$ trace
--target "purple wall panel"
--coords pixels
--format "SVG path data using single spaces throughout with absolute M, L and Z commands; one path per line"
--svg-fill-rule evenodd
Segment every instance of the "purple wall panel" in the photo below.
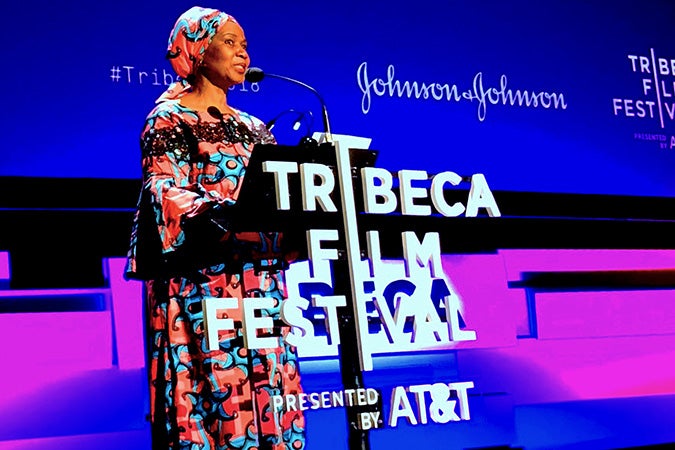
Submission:
M 654 413 L 655 419 L 633 433 L 618 419 L 613 421 L 596 415 L 623 408 L 627 402 L 637 408 L 649 402 L 659 409 L 675 396 L 675 294 L 672 289 L 592 289 L 585 287 L 557 289 L 514 287 L 514 282 L 523 282 L 525 272 L 553 274 L 572 271 L 588 274 L 630 270 L 657 271 L 675 267 L 675 250 L 501 250 L 495 254 L 443 255 L 443 269 L 463 303 L 467 326 L 477 332 L 477 341 L 463 342 L 453 349 L 439 349 L 432 361 L 452 361 L 451 367 L 436 367 L 428 373 L 454 373 L 459 379 L 474 381 L 472 418 L 464 444 L 488 445 L 505 438 L 533 449 L 562 445 L 562 436 L 555 440 L 549 435 L 562 426 L 575 427 L 575 435 L 569 437 L 569 443 L 597 441 L 600 446 L 619 440 L 622 433 L 631 433 L 623 442 L 654 442 L 649 436 L 638 437 L 635 433 L 652 433 L 656 441 L 675 438 L 668 434 L 665 416 Z M 0 302 L 34 298 L 71 298 L 105 296 L 103 310 L 0 313 L 0 336 L 11 356 L 0 363 L 0 380 L 5 392 L 0 401 L 0 420 L 8 426 L 0 434 L 0 449 L 25 448 L 37 436 L 42 446 L 47 438 L 91 432 L 109 433 L 117 427 L 120 433 L 143 433 L 147 408 L 142 337 L 142 284 L 122 279 L 123 257 L 104 260 L 104 270 L 108 286 L 102 289 L 21 291 L 0 290 Z M 116 393 L 109 409 L 97 409 L 97 414 L 81 415 L 83 406 L 95 398 L 110 399 L 111 388 Z M 381 448 L 401 430 L 382 430 L 373 435 L 374 449 Z M 307 363 L 304 371 L 320 385 L 326 376 L 318 367 L 338 366 Z M 52 419 L 39 429 L 29 426 L 28 418 L 48 409 Z M 547 416 L 550 422 L 548 438 L 532 427 L 535 415 Z M 432 440 L 428 432 L 454 433 L 446 425 L 413 430 Z M 313 414 L 313 427 L 331 427 L 334 421 L 324 422 L 324 411 Z M 416 360 L 413 355 L 390 356 L 399 361 L 395 366 Z M 528 337 L 525 332 L 533 320 L 538 333 Z M 312 436 L 331 436 L 330 432 L 313 429 Z M 385 378 L 387 383 L 400 384 L 406 380 Z M 41 404 L 48 395 L 49 408 Z

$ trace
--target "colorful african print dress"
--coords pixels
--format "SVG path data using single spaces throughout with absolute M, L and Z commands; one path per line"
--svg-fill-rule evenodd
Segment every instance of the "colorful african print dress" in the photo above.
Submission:
M 218 331 L 219 350 L 209 351 L 204 328 L 203 302 L 216 297 L 238 298 L 240 309 L 218 310 L 218 317 L 232 319 L 235 324 L 242 324 L 241 299 L 255 297 L 273 299 L 274 307 L 260 310 L 274 319 L 279 319 L 281 302 L 285 297 L 284 273 L 280 269 L 280 235 L 276 233 L 235 233 L 222 228 L 214 211 L 225 210 L 236 201 L 253 146 L 257 143 L 274 143 L 274 139 L 260 120 L 243 112 L 219 118 L 181 106 L 176 99 L 158 104 L 148 117 L 141 138 L 143 177 L 143 186 L 134 222 L 126 277 L 146 280 L 148 350 L 153 448 L 208 449 L 303 449 L 305 444 L 304 419 L 301 411 L 273 411 L 270 402 L 273 395 L 298 394 L 301 390 L 296 350 L 281 339 L 290 331 L 280 320 L 267 333 L 278 338 L 278 347 L 264 350 L 246 350 L 241 329 Z

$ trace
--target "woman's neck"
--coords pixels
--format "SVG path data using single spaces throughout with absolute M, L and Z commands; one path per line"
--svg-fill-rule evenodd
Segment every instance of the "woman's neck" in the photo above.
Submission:
M 210 85 L 200 85 L 198 86 L 193 86 L 192 91 L 184 95 L 180 100 L 182 105 L 198 111 L 205 111 L 210 107 L 216 107 L 222 114 L 234 114 L 234 110 L 228 105 L 226 92 L 216 86 Z

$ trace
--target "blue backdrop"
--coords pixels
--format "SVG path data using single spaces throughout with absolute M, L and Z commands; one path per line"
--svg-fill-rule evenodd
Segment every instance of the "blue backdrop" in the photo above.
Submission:
M 675 4 L 670 0 L 551 0 L 539 2 L 523 0 L 421 0 L 405 5 L 382 1 L 228 1 L 201 3 L 231 13 L 245 27 L 253 66 L 312 85 L 326 101 L 334 133 L 370 137 L 379 155 L 377 165 L 391 170 L 418 169 L 485 175 L 492 190 L 675 197 L 672 169 L 675 158 Z M 499 249 L 495 254 L 445 255 L 446 269 L 466 302 L 470 327 L 480 330 L 476 347 L 396 358 L 378 357 L 376 370 L 365 374 L 365 382 L 390 394 L 394 385 L 471 380 L 471 420 L 450 424 L 401 425 L 371 433 L 372 449 L 422 447 L 442 443 L 459 449 L 504 444 L 535 449 L 614 448 L 674 441 L 675 422 L 670 411 L 675 395 L 675 325 L 673 284 L 651 285 L 660 273 L 665 279 L 675 265 L 675 253 L 667 242 L 663 250 Z M 6 18 L 0 31 L 5 47 L 3 137 L 0 176 L 140 179 L 139 136 L 145 115 L 175 76 L 164 57 L 169 33 L 177 17 L 195 3 L 186 1 L 37 2 L 5 4 Z M 29 367 L 17 373 L 14 357 L 7 359 L 2 384 L 12 387 L 0 410 L 2 442 L 38 436 L 80 435 L 131 427 L 147 440 L 144 367 L 120 364 L 141 332 L 139 292 L 115 292 L 115 309 L 67 312 L 67 319 L 84 326 L 80 330 L 56 314 L 40 333 L 29 332 L 33 317 L 0 313 L 2 336 L 34 338 L 38 349 L 48 328 L 55 350 L 21 362 Z M 320 102 L 309 90 L 269 76 L 257 85 L 245 84 L 230 91 L 231 103 L 267 121 L 278 118 L 274 131 L 280 143 L 294 145 L 305 133 L 322 130 Z M 345 410 L 339 408 L 308 412 L 311 446 L 346 448 Z M 606 280 L 609 272 L 617 278 L 618 289 L 583 284 L 553 289 L 526 284 L 531 273 L 556 274 L 572 271 Z M 341 383 L 335 361 L 303 360 L 304 380 L 309 393 L 333 388 Z M 58 231 L 20 229 L 36 246 L 61 239 L 59 222 L 47 213 L 45 222 Z M 294 131 L 292 109 L 314 118 Z M 0 265 L 0 284 L 9 284 L 9 259 Z M 130 325 L 118 319 L 123 310 L 137 321 Z M 125 433 L 123 445 L 110 440 L 107 449 L 130 445 Z M 72 254 L 89 251 L 85 239 Z M 38 409 L 45 425 L 33 426 Z M 91 295 L 99 302 L 102 291 L 95 289 Z M 629 235 L 625 242 L 645 242 Z M 115 340 L 128 339 L 125 349 Z
M 451 170 L 461 174 L 484 173 L 493 190 L 675 196 L 675 180 L 670 174 L 675 158 L 675 99 L 675 42 L 672 22 L 675 5 L 669 0 L 607 2 L 603 1 L 557 0 L 547 2 L 483 0 L 469 2 L 421 0 L 405 6 L 379 0 L 328 2 L 300 0 L 291 3 L 267 1 L 202 3 L 233 14 L 243 26 L 249 39 L 252 64 L 266 71 L 295 78 L 315 87 L 327 104 L 333 132 L 374 138 L 370 147 L 380 151 L 379 166 L 391 169 Z M 164 57 L 168 35 L 178 15 L 194 2 L 124 1 L 98 3 L 80 0 L 63 5 L 41 0 L 30 5 L 35 15 L 27 14 L 22 3 L 7 4 L 9 19 L 3 28 L 4 41 L 10 43 L 4 79 L 5 125 L 0 175 L 115 178 L 140 177 L 138 136 L 145 115 L 174 75 Z M 312 111 L 314 131 L 322 129 L 319 101 L 309 90 L 269 77 L 256 86 L 244 85 L 231 92 L 231 103 L 267 121 L 287 110 Z M 292 114 L 281 117 L 275 129 L 281 143 L 295 144 L 307 129 L 291 130 Z

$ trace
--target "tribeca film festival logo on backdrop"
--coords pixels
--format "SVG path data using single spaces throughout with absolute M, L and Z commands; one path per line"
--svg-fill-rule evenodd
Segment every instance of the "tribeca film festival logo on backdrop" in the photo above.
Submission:
M 483 72 L 478 72 L 474 75 L 471 87 L 460 87 L 456 84 L 450 84 L 443 82 L 421 82 L 396 79 L 394 65 L 388 66 L 384 77 L 372 77 L 368 70 L 368 62 L 362 62 L 356 72 L 358 86 L 362 93 L 361 109 L 364 115 L 370 111 L 374 97 L 407 98 L 422 101 L 441 101 L 458 103 L 464 101 L 477 102 L 477 116 L 479 121 L 485 121 L 488 105 L 500 105 L 515 107 L 554 109 L 568 109 L 564 93 L 515 89 L 508 87 L 508 80 L 505 74 L 500 75 L 498 88 L 484 85 Z
M 637 140 L 652 141 L 658 144 L 661 149 L 675 149 L 675 135 L 669 135 L 666 131 L 666 125 L 675 120 L 675 59 L 663 58 L 656 55 L 654 48 L 650 48 L 649 54 L 645 55 L 637 54 L 627 54 L 627 64 L 631 73 L 637 75 L 641 84 L 642 98 L 612 98 L 613 113 L 615 116 L 658 123 L 662 130 L 655 132 L 633 132 L 633 138 Z

